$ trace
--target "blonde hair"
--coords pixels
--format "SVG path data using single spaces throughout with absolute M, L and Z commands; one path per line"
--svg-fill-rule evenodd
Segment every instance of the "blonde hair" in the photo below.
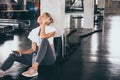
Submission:
M 44 12 L 45 15 L 50 19 L 50 23 L 53 23 L 54 21 L 52 17 L 48 12 Z

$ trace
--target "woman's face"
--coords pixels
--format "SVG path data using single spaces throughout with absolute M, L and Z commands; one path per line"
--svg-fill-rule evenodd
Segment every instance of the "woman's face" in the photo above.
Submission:
M 41 24 L 49 18 L 46 16 L 47 15 L 43 13 L 42 15 L 38 17 L 37 21 L 40 25 Z

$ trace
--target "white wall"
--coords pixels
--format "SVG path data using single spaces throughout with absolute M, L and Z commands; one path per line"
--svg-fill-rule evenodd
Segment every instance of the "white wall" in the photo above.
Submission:
M 57 30 L 56 36 L 61 36 L 62 35 L 64 31 L 65 17 L 65 0 L 41 0 L 41 13 L 45 12 L 49 12 L 53 17 L 54 18 L 54 22 L 53 26 L 55 26 Z
M 94 27 L 94 0 L 84 0 L 84 19 L 83 28 L 90 29 Z

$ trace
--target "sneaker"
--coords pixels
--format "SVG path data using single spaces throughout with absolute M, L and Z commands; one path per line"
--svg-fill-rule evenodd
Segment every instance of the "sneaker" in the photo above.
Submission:
M 32 69 L 34 68 L 29 68 L 28 71 L 23 72 L 22 75 L 26 77 L 33 77 L 38 75 L 38 74 L 37 70 Z
M 0 71 L 0 77 L 3 77 L 5 73 L 5 70 L 4 72 L 1 68 Z

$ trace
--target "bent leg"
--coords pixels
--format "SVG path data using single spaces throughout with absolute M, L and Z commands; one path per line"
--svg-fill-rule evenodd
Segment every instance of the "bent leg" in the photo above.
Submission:
M 54 63 L 56 59 L 56 57 L 55 53 L 52 49 L 47 39 L 44 38 L 41 43 L 40 48 L 38 49 L 36 61 L 37 62 L 42 65 L 49 65 Z
M 31 68 L 29 69 L 28 70 L 28 71 L 23 72 L 22 75 L 27 77 L 31 77 L 39 75 L 38 74 L 38 70 L 37 72 L 39 64 L 42 65 L 50 65 L 54 63 L 56 59 L 56 56 L 51 47 L 47 39 L 42 39 L 42 41 L 37 53 L 36 59 Z
M 19 57 L 13 54 L 10 54 L 3 64 L 1 65 L 0 70 L 1 68 L 4 72 L 5 71 L 11 67 L 15 61 L 17 61 L 24 64 L 31 65 L 32 65 L 32 56 L 30 55 L 23 55 Z

